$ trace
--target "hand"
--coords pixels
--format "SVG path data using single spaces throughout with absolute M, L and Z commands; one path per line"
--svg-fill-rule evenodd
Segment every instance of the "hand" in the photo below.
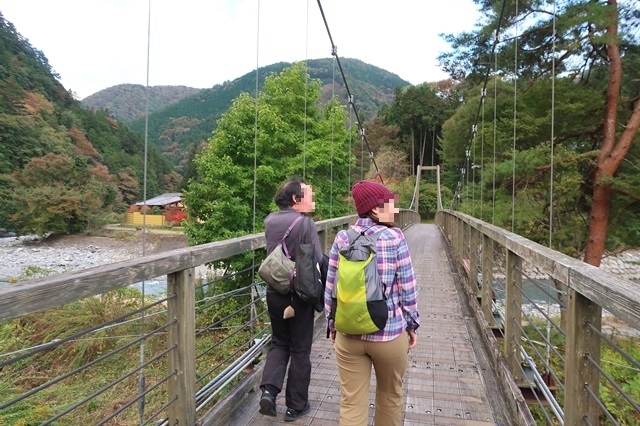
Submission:
M 417 345 L 417 336 L 416 332 L 411 330 L 407 330 L 407 332 L 409 336 L 409 344 L 408 348 L 409 350 L 413 348 Z
M 327 330 L 327 338 L 329 338 L 333 344 L 334 342 L 335 344 L 336 331 L 333 325 L 334 323 L 333 319 L 328 321 Z

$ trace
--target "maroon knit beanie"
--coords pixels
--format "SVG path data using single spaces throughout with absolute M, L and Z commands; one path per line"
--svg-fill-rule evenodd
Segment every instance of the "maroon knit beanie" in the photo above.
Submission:
M 360 217 L 374 208 L 380 206 L 391 199 L 396 197 L 391 191 L 381 184 L 369 181 L 359 181 L 352 186 L 351 190 L 357 212 Z

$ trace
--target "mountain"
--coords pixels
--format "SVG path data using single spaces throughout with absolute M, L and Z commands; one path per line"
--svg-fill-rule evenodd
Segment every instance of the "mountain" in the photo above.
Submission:
M 231 106 L 231 102 L 242 92 L 255 93 L 256 81 L 256 74 L 255 70 L 232 81 L 228 81 L 184 98 L 148 116 L 148 140 L 159 147 L 173 163 L 179 173 L 183 173 L 190 162 L 190 147 L 195 144 L 200 144 L 208 139 L 215 128 L 217 120 Z M 343 58 L 340 62 L 344 71 L 350 91 L 354 96 L 355 108 L 362 122 L 374 118 L 382 105 L 390 105 L 394 98 L 396 88 L 410 86 L 409 82 L 402 80 L 399 76 L 372 65 L 367 64 L 357 59 Z M 334 93 L 343 104 L 347 106 L 347 91 L 337 66 L 335 82 L 333 58 L 307 60 L 309 75 L 322 81 L 322 93 L 321 102 L 326 102 Z M 287 62 L 281 62 L 258 69 L 258 84 L 261 88 L 265 77 L 272 73 L 279 73 L 291 64 Z M 145 124 L 144 117 L 130 122 L 130 128 L 143 135 Z
M 230 107 L 232 100 L 242 92 L 255 93 L 256 74 L 254 70 L 232 81 L 228 81 L 208 89 L 203 89 L 192 95 L 185 97 L 150 114 L 148 120 L 148 133 L 149 141 L 160 148 L 172 162 L 178 172 L 183 173 L 190 161 L 189 154 L 191 146 L 205 141 L 210 137 L 218 119 Z M 353 95 L 356 111 L 363 122 L 374 117 L 382 105 L 390 105 L 394 98 L 396 88 L 409 86 L 411 84 L 395 74 L 356 59 L 341 58 L 341 64 L 345 74 L 350 91 Z M 347 93 L 344 82 L 336 64 L 335 67 L 335 85 L 333 80 L 334 70 L 333 58 L 307 60 L 310 77 L 321 79 L 323 85 L 321 102 L 327 101 L 334 93 L 343 104 L 347 105 Z M 260 88 L 268 74 L 280 72 L 292 64 L 285 62 L 275 63 L 258 69 L 258 83 Z M 103 101 L 95 104 L 95 108 L 112 110 L 107 105 L 115 101 L 102 92 L 110 92 L 111 88 L 98 93 Z M 129 123 L 132 130 L 142 135 L 145 127 L 144 115 Z M 132 98 L 124 93 L 119 98 Z M 123 86 L 122 91 L 127 91 L 131 87 Z M 132 115 L 142 114 L 142 109 Z
M 146 87 L 142 85 L 130 84 L 120 84 L 97 92 L 81 100 L 82 107 L 96 110 L 105 109 L 118 120 L 127 123 L 144 116 L 146 109 Z M 184 86 L 165 86 L 155 86 L 149 87 L 149 112 L 152 113 L 160 110 L 181 99 L 195 94 L 203 90 Z
M 167 191 L 166 186 L 178 181 L 173 166 L 155 146 L 148 146 L 146 166 L 144 140 L 106 112 L 86 109 L 64 88 L 51 68 L 45 55 L 30 44 L 0 12 L 0 200 L 0 228 L 43 234 L 80 232 L 106 213 L 123 211 L 132 202 L 140 201 L 144 193 L 145 171 L 147 168 L 147 195 L 152 196 Z

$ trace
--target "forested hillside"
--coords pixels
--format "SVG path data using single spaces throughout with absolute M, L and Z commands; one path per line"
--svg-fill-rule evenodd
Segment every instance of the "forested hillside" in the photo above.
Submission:
M 105 89 L 91 95 L 81 100 L 82 106 L 88 108 L 96 110 L 105 109 L 116 119 L 125 123 L 129 123 L 144 116 L 146 112 L 146 86 L 135 84 L 120 84 Z M 203 90 L 184 86 L 168 86 L 153 86 L 149 87 L 149 112 L 152 113 L 161 110 L 169 105 L 174 103 L 185 97 L 193 95 Z
M 217 121 L 231 105 L 233 99 L 243 92 L 255 94 L 256 72 L 252 71 L 243 76 L 201 91 L 194 95 L 185 98 L 149 116 L 149 141 L 160 147 L 176 167 L 178 172 L 188 175 L 187 169 L 191 163 L 195 148 L 210 138 Z M 396 87 L 405 87 L 410 84 L 394 74 L 358 60 L 346 58 L 341 60 L 350 90 L 355 96 L 355 103 L 359 116 L 364 120 L 372 119 L 383 105 L 388 105 L 393 101 Z M 324 103 L 334 94 L 343 105 L 347 105 L 347 94 L 342 77 L 336 64 L 334 85 L 334 65 L 332 59 L 317 59 L 307 61 L 308 72 L 311 78 L 319 78 L 322 83 L 320 102 Z M 283 62 L 260 68 L 258 74 L 259 85 L 262 87 L 265 77 L 273 73 L 278 73 L 292 64 Z M 145 120 L 141 118 L 131 123 L 131 129 L 143 135 Z
M 0 227 L 24 233 L 33 232 L 39 234 L 80 232 L 97 223 L 109 212 L 123 212 L 129 204 L 141 200 L 143 192 L 144 141 L 140 136 L 119 123 L 106 112 L 84 109 L 60 83 L 43 53 L 35 49 L 0 13 L 0 200 Z M 148 196 L 165 192 L 176 179 L 172 166 L 157 148 L 150 146 L 148 152 Z

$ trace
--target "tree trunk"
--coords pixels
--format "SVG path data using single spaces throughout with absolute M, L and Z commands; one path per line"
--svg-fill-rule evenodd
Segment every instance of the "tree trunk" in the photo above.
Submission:
M 620 164 L 626 155 L 640 127 L 640 102 L 635 103 L 632 114 L 617 141 L 616 140 L 616 130 L 618 103 L 621 88 L 622 66 L 618 42 L 618 13 L 616 0 L 608 0 L 612 15 L 611 23 L 607 28 L 607 52 L 610 62 L 609 84 L 607 92 L 603 144 L 598 154 L 594 176 L 592 206 L 584 261 L 595 266 L 599 266 L 603 255 L 605 246 L 612 190 L 611 182 Z

